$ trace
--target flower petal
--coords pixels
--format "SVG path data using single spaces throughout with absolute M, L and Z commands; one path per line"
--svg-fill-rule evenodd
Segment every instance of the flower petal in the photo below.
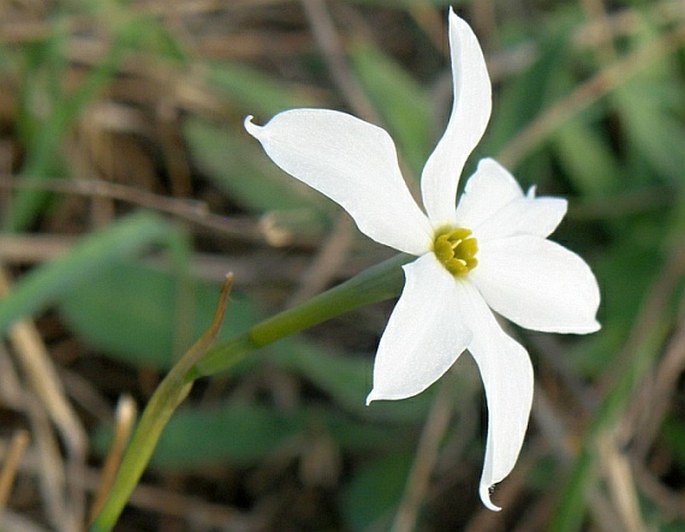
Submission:
M 429 222 L 412 197 L 400 173 L 395 147 L 389 135 L 382 129 L 345 113 L 321 109 L 299 109 L 279 113 L 263 126 L 254 125 L 249 116 L 244 123 L 247 131 L 259 140 L 269 157 L 285 171 L 337 202 L 353 217 L 360 230 L 375 241 L 417 256 L 424 253 L 430 248 L 432 235 Z
M 511 236 L 517 234 L 528 234 L 546 237 L 557 227 L 567 210 L 567 203 L 565 199 L 549 197 L 536 197 L 533 188 L 525 197 L 522 190 L 512 175 L 494 159 L 482 159 L 477 170 L 467 183 L 457 209 L 457 224 L 471 229 L 480 241 Z
M 589 267 L 579 256 L 560 245 L 540 237 L 522 235 L 479 243 L 478 266 L 470 272 L 470 276 L 491 308 L 522 327 L 539 331 L 583 334 L 597 331 L 600 327 L 595 317 L 601 299 L 596 279 Z
M 544 238 L 551 234 L 557 227 L 567 211 L 567 202 L 564 198 L 546 197 L 532 198 L 524 197 L 513 201 L 499 211 L 495 215 L 473 230 L 475 235 L 480 241 L 484 241 L 518 235 L 532 235 Z
M 461 226 L 474 230 L 493 216 L 500 210 L 513 201 L 524 197 L 522 189 L 511 174 L 495 160 L 487 158 L 480 160 L 476 172 L 471 176 L 466 184 L 456 212 L 457 223 Z
M 464 325 L 457 297 L 455 280 L 440 264 L 431 252 L 404 267 L 406 283 L 400 298 L 393 311 L 380 342 L 374 365 L 373 388 L 367 399 L 367 404 L 374 400 L 385 399 L 401 399 L 413 396 L 424 390 L 444 374 L 453 364 L 471 340 L 471 335 Z
M 491 114 L 491 85 L 484 57 L 477 38 L 467 23 L 450 10 L 449 19 L 449 35 L 454 94 L 453 108 L 445 132 L 424 167 L 421 180 L 423 202 L 429 217 L 434 227 L 454 222 L 455 201 L 458 183 L 466 160 L 483 135 Z
M 534 384 L 532 366 L 527 351 L 502 330 L 486 303 L 473 285 L 467 281 L 458 283 L 459 299 L 468 311 L 467 323 L 473 334 L 473 339 L 468 349 L 477 363 L 484 385 L 488 410 L 488 431 L 483 470 L 480 483 L 480 496 L 484 505 L 495 512 L 501 509 L 490 501 L 490 491 L 493 485 L 501 481 L 511 472 L 518 458 L 528 424 L 532 402 Z

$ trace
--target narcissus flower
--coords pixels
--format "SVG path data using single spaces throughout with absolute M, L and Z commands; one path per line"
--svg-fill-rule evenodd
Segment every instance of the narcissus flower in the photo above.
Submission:
M 454 100 L 446 130 L 420 175 L 424 211 L 415 203 L 402 177 L 393 140 L 383 129 L 342 112 L 319 109 L 299 109 L 282 112 L 260 127 L 245 119 L 246 130 L 259 140 L 269 157 L 286 172 L 337 202 L 352 216 L 361 232 L 378 242 L 419 258 L 404 266 L 406 283 L 380 341 L 373 371 L 373 388 L 366 401 L 406 398 L 422 392 L 444 374 L 466 348 L 476 360 L 484 385 L 488 407 L 488 433 L 480 490 L 481 499 L 490 510 L 500 509 L 490 501 L 490 489 L 510 473 L 519 455 L 530 414 L 533 392 L 533 370 L 527 351 L 502 330 L 493 311 L 520 326 L 539 331 L 585 334 L 599 330 L 596 314 L 600 298 L 596 279 L 587 264 L 576 254 L 547 239 L 566 213 L 567 201 L 555 197 L 536 197 L 533 188 L 526 195 L 506 169 L 492 159 L 481 160 L 455 209 L 458 182 L 466 160 L 484 133 L 491 111 L 491 86 L 480 44 L 468 24 L 450 10 L 449 29 Z

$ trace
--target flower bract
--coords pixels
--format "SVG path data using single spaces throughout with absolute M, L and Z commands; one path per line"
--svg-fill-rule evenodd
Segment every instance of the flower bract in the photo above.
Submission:
M 483 380 L 488 408 L 488 431 L 480 491 L 481 500 L 489 509 L 498 510 L 489 497 L 492 486 L 509 475 L 518 457 L 528 423 L 533 395 L 533 370 L 527 351 L 504 331 L 495 317 L 496 313 L 525 328 L 539 331 L 583 334 L 599 330 L 596 314 L 600 299 L 598 285 L 589 267 L 578 255 L 547 239 L 566 213 L 567 203 L 563 198 L 536 197 L 534 188 L 525 194 L 511 174 L 493 159 L 481 159 L 456 205 L 457 189 L 465 161 L 482 137 L 491 114 L 491 85 L 481 47 L 469 25 L 450 10 L 449 34 L 454 100 L 446 129 L 420 175 L 423 210 L 414 201 L 401 175 L 394 143 L 385 130 L 345 113 L 322 109 L 297 109 L 279 113 L 263 126 L 255 125 L 248 116 L 244 126 L 262 145 L 269 157 L 286 172 L 337 202 L 353 217 L 360 231 L 377 242 L 418 257 L 404 267 L 406 283 L 381 338 L 374 363 L 373 388 L 366 401 L 403 399 L 418 394 L 440 378 L 466 349 L 473 356 Z

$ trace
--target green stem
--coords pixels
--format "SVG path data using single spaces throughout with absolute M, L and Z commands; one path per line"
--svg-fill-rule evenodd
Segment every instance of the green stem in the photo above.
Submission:
M 176 408 L 186 398 L 192 387 L 192 382 L 186 382 L 185 376 L 194 363 L 205 354 L 209 346 L 214 340 L 223 320 L 226 305 L 233 283 L 233 275 L 229 273 L 223 285 L 213 320 L 207 330 L 184 355 L 155 390 L 143 414 L 125 454 L 107 498 L 91 526 L 92 531 L 110 531 L 116 523 L 131 493 L 137 484 L 145 469 L 163 429 Z M 94 504 L 99 506 L 99 500 Z
M 164 427 L 175 410 L 188 394 L 194 380 L 200 377 L 211 375 L 227 370 L 250 351 L 354 309 L 398 296 L 403 283 L 403 275 L 400 267 L 414 258 L 406 255 L 399 255 L 361 273 L 344 283 L 317 296 L 299 306 L 282 312 L 254 326 L 244 333 L 208 349 L 217 332 L 230 286 L 230 281 L 225 284 L 212 325 L 174 367 L 160 384 L 150 400 L 123 458 L 117 476 L 106 500 L 91 526 L 93 532 L 109 531 L 113 528 L 148 463 Z
M 193 380 L 201 376 L 213 375 L 229 369 L 236 361 L 236 356 L 241 355 L 350 311 L 369 304 L 389 299 L 398 295 L 403 284 L 403 274 L 400 267 L 415 258 L 407 255 L 398 255 L 366 270 L 349 280 L 291 309 L 286 310 L 254 326 L 244 333 L 225 342 L 212 347 L 195 365 L 188 375 L 188 379 Z

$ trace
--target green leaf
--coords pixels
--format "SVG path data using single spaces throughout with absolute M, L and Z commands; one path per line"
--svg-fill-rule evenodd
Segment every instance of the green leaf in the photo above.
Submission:
M 375 402 L 368 406 L 365 405 L 366 397 L 371 389 L 372 363 L 370 356 L 356 356 L 333 352 L 329 349 L 324 350 L 298 340 L 288 345 L 288 349 L 281 352 L 277 359 L 280 365 L 305 377 L 320 389 L 325 392 L 339 405 L 349 411 L 366 418 L 404 423 L 417 420 L 425 416 L 434 394 L 429 390 L 415 397 L 399 402 Z
M 569 179 L 580 193 L 589 197 L 600 197 L 618 189 L 619 183 L 620 169 L 607 141 L 588 125 L 577 120 L 567 124 L 554 136 L 554 147 L 560 162 Z
M 266 120 L 278 112 L 292 108 L 317 106 L 317 103 L 313 97 L 305 95 L 303 91 L 298 91 L 273 77 L 245 65 L 226 63 L 207 65 L 206 76 L 206 81 L 224 94 L 234 103 L 248 114 L 254 114 L 258 120 Z
M 272 211 L 300 210 L 312 213 L 311 218 L 312 223 L 317 223 L 317 217 L 328 210 L 328 203 L 323 200 L 321 195 L 279 170 L 263 152 L 258 143 L 241 128 L 238 133 L 218 127 L 200 119 L 188 119 L 184 129 L 184 133 L 193 156 L 199 166 L 217 186 L 227 193 L 231 199 L 244 208 L 257 213 Z
M 24 107 L 22 115 L 30 120 L 23 130 L 26 135 L 26 157 L 20 173 L 31 178 L 49 179 L 55 176 L 59 167 L 58 151 L 64 136 L 86 107 L 96 96 L 100 90 L 114 75 L 129 45 L 141 31 L 140 22 L 134 21 L 119 28 L 105 56 L 73 92 L 63 95 L 60 80 L 68 78 L 66 71 L 68 65 L 63 49 L 66 45 L 66 36 L 60 32 L 55 32 L 48 41 L 48 53 L 44 56 L 40 54 L 35 55 L 39 58 L 37 65 L 32 62 L 26 73 L 20 102 Z M 12 230 L 20 230 L 28 226 L 46 204 L 50 195 L 44 191 L 36 189 L 20 189 L 16 193 L 12 203 L 12 208 L 5 213 L 4 228 Z M 33 108 L 32 89 L 34 80 L 44 67 L 51 81 L 48 85 L 51 90 L 43 90 L 39 96 L 43 99 L 48 96 L 48 116 L 33 117 L 31 110 Z
M 280 412 L 271 407 L 234 402 L 210 406 L 190 406 L 179 409 L 170 420 L 163 432 L 149 464 L 154 468 L 166 471 L 190 471 L 223 464 L 245 467 L 255 465 L 295 440 L 322 436 L 330 438 L 331 443 L 343 449 L 353 452 L 365 452 L 384 448 L 396 441 L 398 435 L 386 429 L 354 422 L 335 412 L 318 407 L 309 407 L 287 412 Z M 95 449 L 99 454 L 104 455 L 110 443 L 112 435 L 111 426 L 102 425 L 96 429 L 93 439 Z
M 4 332 L 15 321 L 22 317 L 35 314 L 76 288 L 101 274 L 123 257 L 130 256 L 154 244 L 169 244 L 180 235 L 175 227 L 168 224 L 158 217 L 148 213 L 139 213 L 119 220 L 107 227 L 85 237 L 67 254 L 37 267 L 16 282 L 9 293 L 0 303 L 0 331 Z
M 666 92 L 658 90 L 660 82 L 648 82 L 639 79 L 618 89 L 613 96 L 613 100 L 618 107 L 627 138 L 634 148 L 628 152 L 633 158 L 641 157 L 648 161 L 652 169 L 665 178 L 678 185 L 682 182 L 682 172 L 685 167 L 685 152 L 682 148 L 685 144 L 685 128 L 680 120 L 674 117 L 674 112 L 669 103 Z M 642 172 L 636 175 L 640 183 L 654 182 L 647 178 L 651 173 Z
M 352 65 L 361 83 L 384 122 L 389 132 L 397 144 L 400 156 L 409 166 L 412 171 L 414 179 L 418 180 L 421 171 L 434 144 L 433 131 L 433 118 L 429 101 L 419 84 L 399 65 L 373 45 L 365 43 L 353 47 L 350 52 Z M 443 124 L 437 128 L 442 132 Z
M 186 287 L 178 276 L 137 263 L 120 261 L 90 281 L 76 286 L 61 298 L 59 309 L 69 327 L 106 355 L 138 367 L 168 369 L 178 358 L 202 333 L 212 321 L 219 290 L 218 285 L 191 279 Z M 243 299 L 233 293 L 227 311 L 227 315 L 218 339 L 225 339 L 245 329 L 255 321 L 255 310 Z
M 164 431 L 150 463 L 152 467 L 167 469 L 192 469 L 202 466 L 208 466 L 227 461 L 240 465 L 254 464 L 280 447 L 300 432 L 301 428 L 296 419 L 291 416 L 282 415 L 270 408 L 236 404 L 231 404 L 222 407 L 206 408 L 187 408 L 179 410 L 171 419 Z
M 342 502 L 342 512 L 348 528 L 353 531 L 374 530 L 389 530 L 396 508 L 401 498 L 413 459 L 413 453 L 402 450 L 388 453 L 385 457 L 355 472 L 354 476 L 344 491 Z

